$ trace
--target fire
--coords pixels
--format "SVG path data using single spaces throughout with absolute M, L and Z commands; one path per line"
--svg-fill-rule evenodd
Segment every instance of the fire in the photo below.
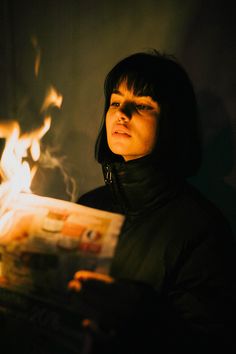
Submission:
M 40 114 L 45 117 L 42 123 L 38 128 L 26 133 L 22 133 L 18 122 L 14 120 L 10 121 L 0 121 L 0 139 L 5 139 L 5 144 L 0 161 L 0 237 L 3 230 L 5 230 L 12 216 L 12 210 L 8 210 L 11 203 L 16 196 L 21 192 L 31 192 L 30 188 L 32 180 L 37 170 L 37 163 L 40 157 L 40 141 L 50 128 L 51 122 L 51 117 L 49 113 L 49 108 L 53 106 L 60 108 L 62 103 L 62 97 L 52 85 L 46 94 L 40 110 Z M 38 77 L 41 59 L 41 50 L 36 37 L 32 36 L 31 41 L 36 53 L 34 72 L 36 78 Z
M 18 121 L 12 121 L 0 122 L 0 138 L 5 139 L 5 146 L 0 161 L 0 233 L 1 231 L 1 226 L 8 218 L 6 213 L 9 204 L 16 195 L 21 192 L 31 192 L 30 187 L 33 178 L 37 170 L 37 162 L 40 157 L 40 141 L 50 128 L 51 122 L 51 116 L 47 113 L 49 108 L 53 106 L 60 108 L 62 103 L 62 96 L 58 93 L 54 87 L 50 87 L 46 95 L 42 105 L 41 112 L 45 117 L 41 126 L 27 133 L 22 134 Z
M 36 55 L 35 60 L 34 71 L 35 77 L 38 77 L 40 65 L 41 59 L 41 51 L 40 47 L 38 43 L 37 37 L 33 36 L 31 38 L 31 42 L 35 51 Z

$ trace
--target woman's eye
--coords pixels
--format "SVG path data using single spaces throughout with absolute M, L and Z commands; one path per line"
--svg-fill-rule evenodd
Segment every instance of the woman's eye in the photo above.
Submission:
M 115 107 L 119 107 L 120 105 L 120 103 L 118 102 L 112 102 L 111 101 L 110 106 Z
M 136 108 L 139 110 L 151 110 L 152 108 L 152 107 L 148 105 L 144 105 L 140 104 L 135 106 L 137 107 Z

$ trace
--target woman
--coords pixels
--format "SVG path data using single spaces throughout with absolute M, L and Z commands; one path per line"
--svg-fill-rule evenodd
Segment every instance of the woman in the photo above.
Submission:
M 151 352 L 178 353 L 195 353 L 212 352 L 213 347 L 224 346 L 231 341 L 233 313 L 235 304 L 235 255 L 234 242 L 229 226 L 220 212 L 185 180 L 197 173 L 200 163 L 199 133 L 197 123 L 197 108 L 193 87 L 185 71 L 174 58 L 154 52 L 150 53 L 136 53 L 122 60 L 108 73 L 105 82 L 105 107 L 101 130 L 96 143 L 96 158 L 102 165 L 106 185 L 88 193 L 79 199 L 79 203 L 96 208 L 122 213 L 127 217 L 119 239 L 109 276 L 83 271 L 77 272 L 74 279 L 69 285 L 70 289 L 78 292 L 78 297 L 84 306 L 85 326 L 90 330 L 95 341 L 94 352 L 125 353 L 147 353 Z

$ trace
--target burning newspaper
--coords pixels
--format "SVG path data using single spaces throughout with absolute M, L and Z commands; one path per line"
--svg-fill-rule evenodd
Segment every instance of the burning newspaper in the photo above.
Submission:
M 120 230 L 124 220 L 122 215 L 112 213 L 90 208 L 70 202 L 20 192 L 8 207 L 8 210 L 0 220 L 0 230 L 1 278 L 7 282 L 12 288 L 27 291 L 59 291 L 65 289 L 68 281 L 71 280 L 76 271 L 82 269 L 92 270 L 103 273 L 108 273 Z

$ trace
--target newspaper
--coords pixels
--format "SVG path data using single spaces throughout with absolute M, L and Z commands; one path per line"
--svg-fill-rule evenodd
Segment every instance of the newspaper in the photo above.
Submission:
M 71 202 L 29 194 L 20 193 L 12 202 L 4 216 L 0 220 L 0 253 L 1 257 L 0 270 L 0 277 L 15 289 L 26 291 L 36 291 L 40 290 L 55 291 L 66 288 L 68 281 L 72 279 L 75 272 L 81 269 L 91 270 L 105 274 L 109 272 L 111 262 L 124 219 L 123 215 L 113 213 L 87 207 Z

